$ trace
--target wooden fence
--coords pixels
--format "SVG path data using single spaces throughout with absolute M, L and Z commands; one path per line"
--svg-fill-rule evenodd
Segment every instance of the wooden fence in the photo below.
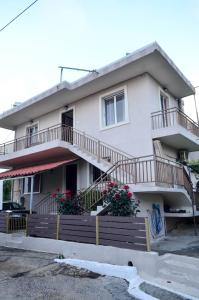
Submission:
M 7 232 L 7 218 L 6 214 L 1 213 L 0 216 L 0 232 L 5 233 Z
M 27 225 L 27 235 L 34 237 L 49 238 L 62 240 L 81 243 L 85 243 L 108 246 L 146 251 L 150 251 L 150 244 L 149 235 L 148 220 L 143 218 L 136 217 L 126 217 L 96 216 L 62 215 L 38 215 L 34 214 L 28 216 Z

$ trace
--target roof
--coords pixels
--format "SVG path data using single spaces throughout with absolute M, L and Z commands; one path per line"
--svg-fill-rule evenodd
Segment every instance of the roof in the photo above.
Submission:
M 1 127 L 13 130 L 19 125 L 29 121 L 49 112 L 69 104 L 122 82 L 124 81 L 146 73 L 150 74 L 155 80 L 159 82 L 161 86 L 167 88 L 172 95 L 177 98 L 185 97 L 195 93 L 195 89 L 173 62 L 158 44 L 155 42 L 131 53 L 120 59 L 102 68 L 95 70 L 98 72 L 89 74 L 71 83 L 65 81 L 24 102 L 20 105 L 5 112 L 0 115 L 0 125 Z
M 49 170 L 54 169 L 61 166 L 68 164 L 77 160 L 78 159 L 71 159 L 69 160 L 59 161 L 51 163 L 49 163 L 33 166 L 16 169 L 7 171 L 0 173 L 0 179 L 11 178 L 13 178 L 23 176 L 33 175 L 37 173 L 43 172 Z

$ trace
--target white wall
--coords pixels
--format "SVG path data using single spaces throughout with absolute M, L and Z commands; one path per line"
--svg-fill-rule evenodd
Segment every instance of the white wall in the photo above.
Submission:
M 152 77 L 147 74 L 145 74 L 132 79 L 78 101 L 71 106 L 75 108 L 74 113 L 74 127 L 89 134 L 126 152 L 134 156 L 140 156 L 153 154 L 153 148 L 151 134 L 151 113 L 161 109 L 160 98 L 160 87 L 156 81 Z M 100 96 L 106 93 L 111 92 L 118 88 L 123 88 L 125 85 L 127 92 L 129 123 L 107 129 L 100 130 L 101 121 L 100 118 Z M 62 108 L 47 114 L 37 119 L 33 120 L 34 123 L 38 123 L 39 131 L 61 123 L 61 113 L 65 111 L 63 107 Z M 26 127 L 32 124 L 29 122 L 18 127 L 16 131 L 16 138 L 23 137 L 26 133 Z M 177 101 L 171 96 L 169 96 L 170 100 L 169 107 L 177 106 Z

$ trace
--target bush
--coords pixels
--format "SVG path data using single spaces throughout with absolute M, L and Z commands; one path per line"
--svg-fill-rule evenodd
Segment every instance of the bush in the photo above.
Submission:
M 62 194 L 58 188 L 56 191 L 56 192 L 51 195 L 54 200 L 58 203 L 58 211 L 60 214 L 69 215 L 77 215 L 81 214 L 83 210 L 79 202 L 77 197 L 73 197 L 71 191 L 69 190 L 67 190 L 63 193 Z
M 104 190 L 104 202 L 109 205 L 109 214 L 113 216 L 129 216 L 133 215 L 135 216 L 139 210 L 139 202 L 133 198 L 133 194 L 129 191 L 129 186 L 125 185 L 121 188 L 119 187 L 117 183 L 109 182 L 108 185 L 107 190 Z

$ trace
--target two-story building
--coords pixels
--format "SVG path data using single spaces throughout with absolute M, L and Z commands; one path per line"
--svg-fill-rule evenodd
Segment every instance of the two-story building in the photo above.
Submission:
M 34 209 L 43 203 L 49 204 L 49 194 L 59 188 L 63 191 L 68 189 L 75 193 L 79 190 L 87 189 L 91 196 L 87 208 L 91 209 L 98 201 L 91 192 L 101 188 L 103 180 L 95 182 L 103 172 L 107 173 L 107 179 L 116 180 L 122 184 L 129 184 L 134 194 L 140 201 L 141 215 L 148 215 L 152 210 L 153 204 L 158 205 L 162 216 L 192 216 L 194 200 L 191 183 L 188 170 L 180 163 L 185 159 L 189 151 L 199 151 L 199 126 L 184 113 L 182 98 L 195 94 L 194 88 L 172 61 L 157 43 L 152 43 L 72 83 L 63 82 L 11 109 L 0 115 L 0 127 L 16 131 L 14 140 L 0 146 L 0 167 L 10 169 L 0 175 L 2 179 L 10 178 L 14 179 L 12 198 L 18 201 L 23 194 L 26 199 L 26 205 L 32 205 Z M 195 215 L 199 213 L 195 208 Z

